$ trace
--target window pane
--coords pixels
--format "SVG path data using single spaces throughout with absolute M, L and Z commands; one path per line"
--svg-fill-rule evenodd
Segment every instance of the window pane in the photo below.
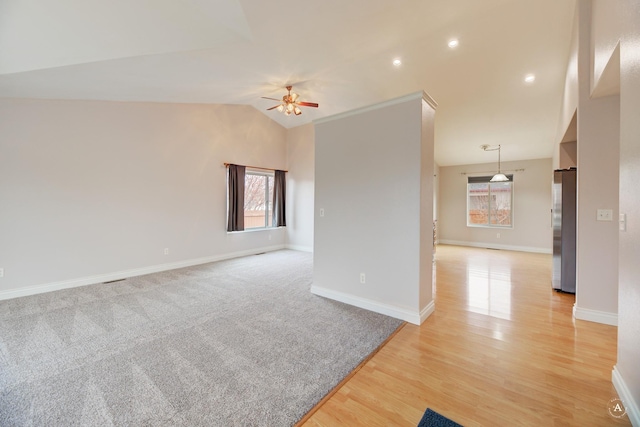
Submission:
M 247 173 L 245 177 L 245 186 L 244 213 L 245 229 L 261 227 L 265 227 L 265 176 L 251 174 Z
M 491 198 L 491 202 L 490 206 L 491 210 L 490 215 L 490 225 L 511 226 L 511 203 L 512 199 L 511 188 L 512 190 L 511 182 L 490 183 Z
M 245 176 L 245 197 L 244 201 L 245 205 L 244 210 L 245 229 L 272 227 L 272 217 L 271 213 L 272 209 L 273 189 L 274 180 L 273 176 L 267 174 L 253 173 L 247 172 Z
M 266 200 L 266 212 L 265 210 L 267 224 L 268 228 L 273 226 L 272 210 L 273 208 L 273 198 L 274 176 L 268 176 L 267 179 L 268 183 L 267 187 L 268 191 L 266 195 L 267 199 Z
M 489 223 L 488 219 L 489 205 L 489 183 L 470 183 L 468 186 L 468 224 L 473 225 L 484 225 Z

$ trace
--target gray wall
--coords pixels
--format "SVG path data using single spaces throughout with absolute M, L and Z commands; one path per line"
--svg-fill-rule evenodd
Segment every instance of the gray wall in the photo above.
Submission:
M 613 219 L 618 217 L 620 121 L 620 99 L 618 95 L 601 98 L 591 98 L 591 81 L 590 74 L 593 60 L 590 47 L 591 37 L 591 14 L 588 2 L 580 2 L 579 7 L 578 81 L 577 136 L 577 179 L 578 195 L 576 304 L 575 309 L 576 318 L 599 321 L 604 323 L 617 324 L 618 301 L 618 221 L 597 221 L 597 209 L 609 209 L 613 211 Z
M 640 71 L 637 53 L 640 49 L 640 0 L 595 0 L 577 2 L 571 54 L 569 58 L 557 142 L 561 140 L 576 108 L 582 108 L 582 113 L 578 118 L 578 171 L 582 173 L 583 188 L 596 183 L 593 194 L 586 188 L 583 206 L 584 216 L 577 234 L 584 244 L 591 242 L 593 248 L 583 247 L 582 256 L 578 260 L 582 278 L 577 290 L 576 317 L 605 323 L 617 320 L 618 359 L 613 371 L 612 380 L 634 426 L 640 426 L 640 304 L 640 227 L 640 199 L 637 194 L 640 177 L 640 122 L 637 115 L 640 110 Z M 592 98 L 594 88 L 600 87 L 603 79 L 609 83 L 619 78 L 619 96 Z M 611 208 L 614 212 L 614 222 L 597 224 L 594 220 L 596 208 Z M 617 222 L 618 214 L 626 215 L 626 229 L 619 232 Z M 617 291 L 617 314 L 615 310 L 615 296 Z M 607 70 L 615 72 L 606 76 Z M 617 149 L 620 156 L 615 160 Z
M 432 302 L 431 288 L 432 280 L 433 156 L 433 109 L 422 101 L 422 93 L 356 112 L 319 121 L 315 125 L 315 197 L 314 276 L 312 292 L 418 323 L 423 312 Z M 366 283 L 360 283 L 360 273 L 366 274 Z
M 620 396 L 625 402 L 629 416 L 634 426 L 640 426 L 640 349 L 640 262 L 640 200 L 638 186 L 640 179 L 640 122 L 637 115 L 640 110 L 640 62 L 637 57 L 640 50 L 640 0 L 622 0 L 615 2 L 604 0 L 594 0 L 591 23 L 591 50 L 593 54 L 593 71 L 590 76 L 594 83 L 599 80 L 604 70 L 610 65 L 615 69 L 619 67 L 620 88 L 619 103 L 619 213 L 626 215 L 626 229 L 618 233 L 618 359 L 614 370 L 613 381 Z M 613 53 L 619 42 L 620 46 L 619 64 L 611 64 Z M 608 255 L 608 248 L 603 248 L 603 253 Z
M 577 166 L 577 141 L 570 142 L 564 142 L 560 144 L 559 149 L 559 169 L 566 169 Z
M 287 176 L 287 243 L 289 248 L 306 251 L 313 251 L 314 203 L 314 150 L 315 140 L 313 123 L 289 129 L 287 133 L 287 162 L 289 172 Z
M 502 162 L 502 171 L 521 169 L 525 171 L 514 173 L 513 196 L 513 228 L 495 228 L 467 227 L 466 210 L 467 205 L 466 192 L 468 175 L 491 175 L 497 168 L 496 163 L 440 167 L 439 184 L 439 215 L 438 222 L 439 242 L 443 243 L 548 253 L 552 252 L 552 235 L 550 211 L 551 207 L 551 186 L 552 180 L 551 159 Z
M 147 103 L 25 100 L 0 100 L 0 243 L 0 267 L 4 269 L 4 277 L 0 279 L 0 297 L 8 297 L 82 284 L 200 261 L 285 246 L 285 229 L 234 234 L 226 234 L 226 170 L 222 162 L 227 162 L 286 169 L 286 130 L 251 107 Z M 164 248 L 169 248 L 169 254 L 164 256 Z

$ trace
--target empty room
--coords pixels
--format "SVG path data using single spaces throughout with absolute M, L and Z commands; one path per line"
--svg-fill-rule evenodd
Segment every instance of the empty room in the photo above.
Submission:
M 637 183 L 640 169 L 640 0 L 518 0 L 261 2 L 245 0 L 146 2 L 7 0 L 0 3 L 0 426 L 228 426 L 631 425 L 640 427 L 640 210 Z

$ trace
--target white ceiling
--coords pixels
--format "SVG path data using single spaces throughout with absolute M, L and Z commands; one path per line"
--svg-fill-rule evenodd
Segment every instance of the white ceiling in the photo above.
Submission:
M 306 0 L 110 0 L 1 0 L 0 5 L 0 97 L 13 97 L 197 103 L 250 104 L 289 129 L 313 120 L 425 89 L 439 104 L 436 116 L 436 162 L 443 165 L 495 162 L 495 154 L 480 150 L 481 144 L 501 144 L 503 161 L 551 157 L 557 129 L 569 50 L 575 0 Z M 319 102 L 320 109 L 304 108 L 301 116 L 288 116 L 265 109 L 275 104 L 259 97 L 282 98 L 287 84 L 293 84 L 302 101 Z M 449 39 L 458 38 L 461 44 L 454 50 L 446 45 Z M 528 72 L 537 75 L 533 85 L 522 81 Z M 393 67 L 393 58 L 402 58 L 402 67 Z

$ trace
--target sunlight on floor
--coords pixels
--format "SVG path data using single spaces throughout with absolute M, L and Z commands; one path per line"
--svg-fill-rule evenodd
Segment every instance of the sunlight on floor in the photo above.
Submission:
M 488 259 L 484 258 L 470 260 L 466 270 L 467 286 L 467 305 L 470 311 L 503 319 L 511 320 L 511 269 L 510 265 L 491 265 Z

